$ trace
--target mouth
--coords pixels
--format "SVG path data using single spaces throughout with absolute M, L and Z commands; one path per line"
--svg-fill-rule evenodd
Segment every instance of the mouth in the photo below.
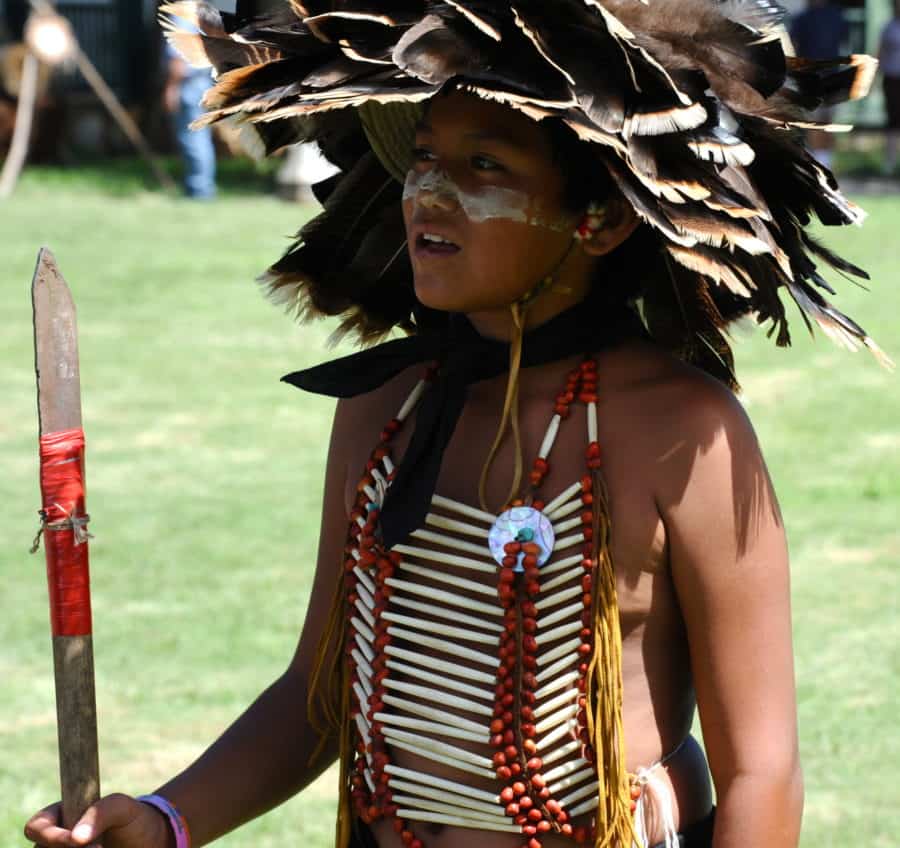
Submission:
M 414 240 L 415 254 L 417 258 L 432 257 L 436 258 L 452 256 L 460 252 L 461 248 L 456 244 L 448 239 L 436 233 L 426 232 L 418 233 Z

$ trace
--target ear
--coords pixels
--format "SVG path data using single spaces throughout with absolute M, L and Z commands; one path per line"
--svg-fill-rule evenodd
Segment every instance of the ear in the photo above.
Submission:
M 621 194 L 613 194 L 608 199 L 605 205 L 605 222 L 603 227 L 594 233 L 591 239 L 580 242 L 585 253 L 592 256 L 600 256 L 608 254 L 620 246 L 638 227 L 640 220 L 631 204 Z

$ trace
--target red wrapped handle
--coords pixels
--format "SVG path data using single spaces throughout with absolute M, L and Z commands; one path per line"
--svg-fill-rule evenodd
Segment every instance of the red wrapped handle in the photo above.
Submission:
M 40 438 L 40 470 L 43 528 L 50 606 L 52 636 L 83 636 L 92 634 L 87 522 L 88 517 L 85 511 L 84 466 L 85 435 L 80 428 L 48 434 Z

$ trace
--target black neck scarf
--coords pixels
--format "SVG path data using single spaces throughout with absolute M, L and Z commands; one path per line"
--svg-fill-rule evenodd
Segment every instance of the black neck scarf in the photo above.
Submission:
M 387 549 L 405 540 L 410 533 L 422 525 L 430 507 L 444 454 L 466 401 L 468 385 L 500 375 L 509 369 L 510 344 L 480 336 L 465 315 L 453 314 L 442 332 L 430 331 L 386 343 L 282 378 L 286 382 L 310 392 L 335 397 L 352 397 L 376 389 L 407 368 L 418 363 L 437 362 L 438 375 L 421 400 L 415 419 L 415 430 L 387 494 L 380 516 L 383 541 Z M 523 335 L 522 367 L 531 367 L 615 346 L 634 338 L 646 338 L 646 331 L 634 308 L 624 305 L 611 306 L 595 295 Z

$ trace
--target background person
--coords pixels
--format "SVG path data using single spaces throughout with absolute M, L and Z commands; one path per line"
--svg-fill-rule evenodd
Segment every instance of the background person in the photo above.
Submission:
M 167 44 L 164 53 L 166 64 L 166 79 L 163 94 L 164 107 L 172 117 L 175 134 L 184 165 L 183 186 L 188 199 L 207 200 L 216 196 L 216 153 L 211 126 L 192 131 L 191 124 L 203 114 L 201 99 L 212 84 L 209 68 L 195 68 L 189 65 L 174 49 L 171 45 Z
M 844 54 L 849 33 L 849 28 L 842 8 L 829 0 L 809 0 L 807 8 L 794 19 L 790 28 L 790 34 L 798 56 L 813 59 L 829 59 Z M 809 130 L 808 143 L 814 155 L 826 168 L 831 169 L 833 164 L 834 135 L 820 130 Z M 833 115 L 833 107 L 821 107 L 814 115 L 815 120 L 825 123 L 831 122 Z
M 893 7 L 893 17 L 884 28 L 881 35 L 879 52 L 880 68 L 883 74 L 883 88 L 887 114 L 886 149 L 883 167 L 885 174 L 892 175 L 896 169 L 898 144 L 900 140 L 900 2 L 896 0 Z

